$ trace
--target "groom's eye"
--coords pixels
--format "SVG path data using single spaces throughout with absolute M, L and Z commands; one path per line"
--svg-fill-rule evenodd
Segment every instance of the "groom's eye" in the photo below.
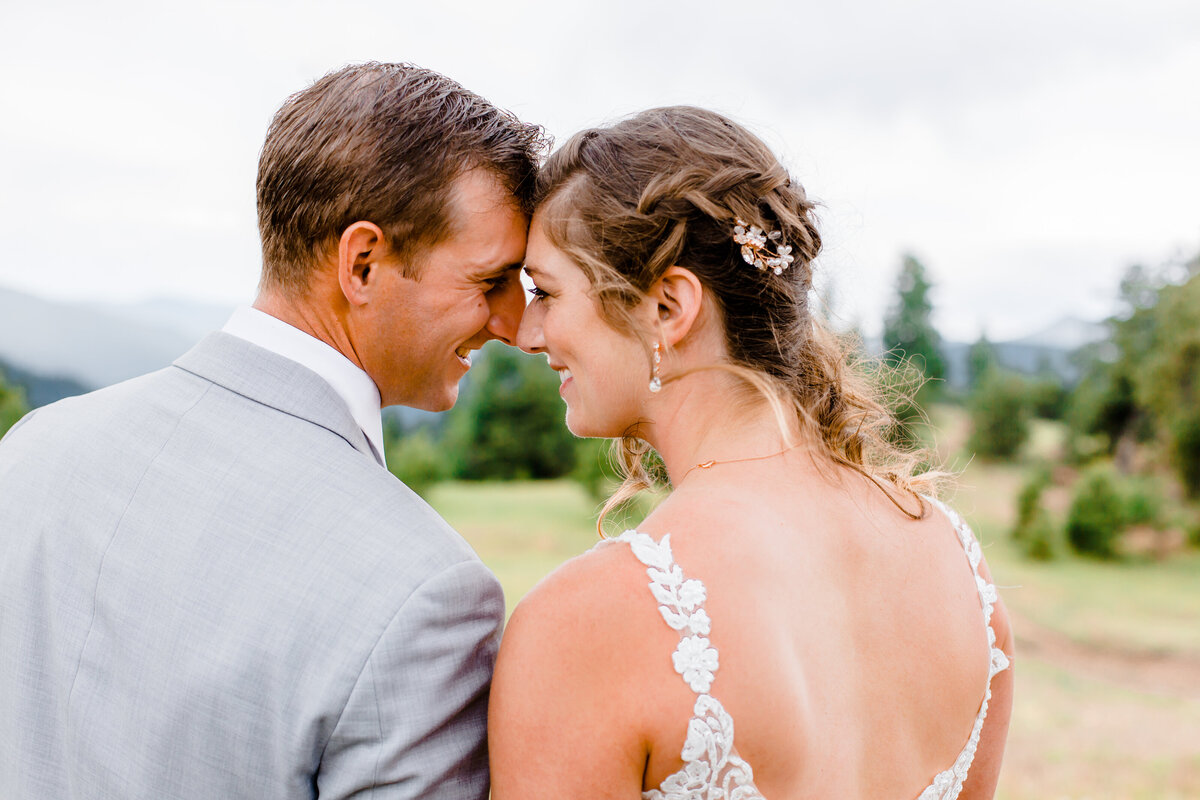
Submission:
M 485 278 L 480 282 L 486 292 L 491 292 L 506 287 L 510 281 L 511 277 L 511 272 L 507 271 L 503 273 Z

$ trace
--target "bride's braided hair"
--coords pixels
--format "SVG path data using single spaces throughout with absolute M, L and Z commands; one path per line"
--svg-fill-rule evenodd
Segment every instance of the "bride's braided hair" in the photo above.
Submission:
M 637 330 L 630 311 L 666 269 L 676 264 L 692 271 L 715 300 L 723 318 L 730 370 L 795 413 L 802 429 L 825 456 L 872 479 L 898 505 L 920 508 L 911 495 L 933 492 L 935 473 L 917 473 L 921 455 L 894 445 L 886 435 L 896 422 L 878 399 L 880 392 L 861 365 L 850 361 L 851 347 L 827 330 L 809 308 L 813 263 L 822 243 L 813 219 L 813 204 L 764 143 L 742 127 L 714 112 L 688 106 L 651 109 L 611 126 L 578 132 L 550 157 L 538 176 L 534 200 L 541 210 L 547 236 L 586 272 L 605 317 L 616 327 Z M 792 247 L 794 263 L 780 275 L 748 265 L 732 235 L 736 219 L 782 235 L 779 241 Z M 617 450 L 626 479 L 604 511 L 653 483 L 642 464 L 646 446 L 631 430 Z

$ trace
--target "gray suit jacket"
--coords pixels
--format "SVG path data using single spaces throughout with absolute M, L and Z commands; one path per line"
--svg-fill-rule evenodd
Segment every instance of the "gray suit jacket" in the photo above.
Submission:
M 0 798 L 389 798 L 484 798 L 488 790 L 485 740 L 486 696 L 504 611 L 500 586 L 471 550 L 425 503 L 379 465 L 342 400 L 316 373 L 235 337 L 215 332 L 167 369 L 33 412 L 0 443 Z

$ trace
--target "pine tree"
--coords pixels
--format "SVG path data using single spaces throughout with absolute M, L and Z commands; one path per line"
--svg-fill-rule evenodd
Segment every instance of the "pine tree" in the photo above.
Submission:
M 885 361 L 895 364 L 907 359 L 921 370 L 927 382 L 944 380 L 946 370 L 940 344 L 940 337 L 931 322 L 932 304 L 929 296 L 932 285 L 927 277 L 925 268 L 917 258 L 910 254 L 904 256 L 897 282 L 897 298 L 884 319 L 883 344 L 886 352 Z
M 448 415 L 444 442 L 454 476 L 468 479 L 540 479 L 562 477 L 574 468 L 576 451 L 575 439 L 564 424 L 564 407 L 558 391 L 559 379 L 546 365 L 544 357 L 527 355 L 514 348 L 493 344 L 485 348 L 473 379 L 457 405 Z
M 968 380 L 968 387 L 972 390 L 976 388 L 985 374 L 997 366 L 997 357 L 995 349 L 987 338 L 986 333 L 981 333 L 980 338 L 970 347 L 967 358 Z

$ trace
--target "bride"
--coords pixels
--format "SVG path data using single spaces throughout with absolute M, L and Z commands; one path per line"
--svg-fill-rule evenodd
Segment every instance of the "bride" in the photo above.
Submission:
M 660 454 L 674 491 L 636 528 L 561 566 L 518 605 L 503 639 L 492 691 L 489 730 L 494 799 L 563 798 L 897 798 L 989 798 L 994 792 L 1012 707 L 1011 629 L 971 530 L 932 495 L 934 475 L 916 473 L 918 455 L 897 449 L 882 435 L 890 419 L 808 307 L 813 261 L 821 245 L 806 195 L 762 142 L 729 119 L 697 108 L 675 107 L 647 111 L 616 125 L 578 133 L 551 157 L 540 177 L 525 266 L 536 287 L 517 336 L 523 350 L 544 354 L 560 376 L 568 427 L 579 436 L 621 438 L 632 473 L 617 498 L 645 484 L 636 446 L 645 442 Z

